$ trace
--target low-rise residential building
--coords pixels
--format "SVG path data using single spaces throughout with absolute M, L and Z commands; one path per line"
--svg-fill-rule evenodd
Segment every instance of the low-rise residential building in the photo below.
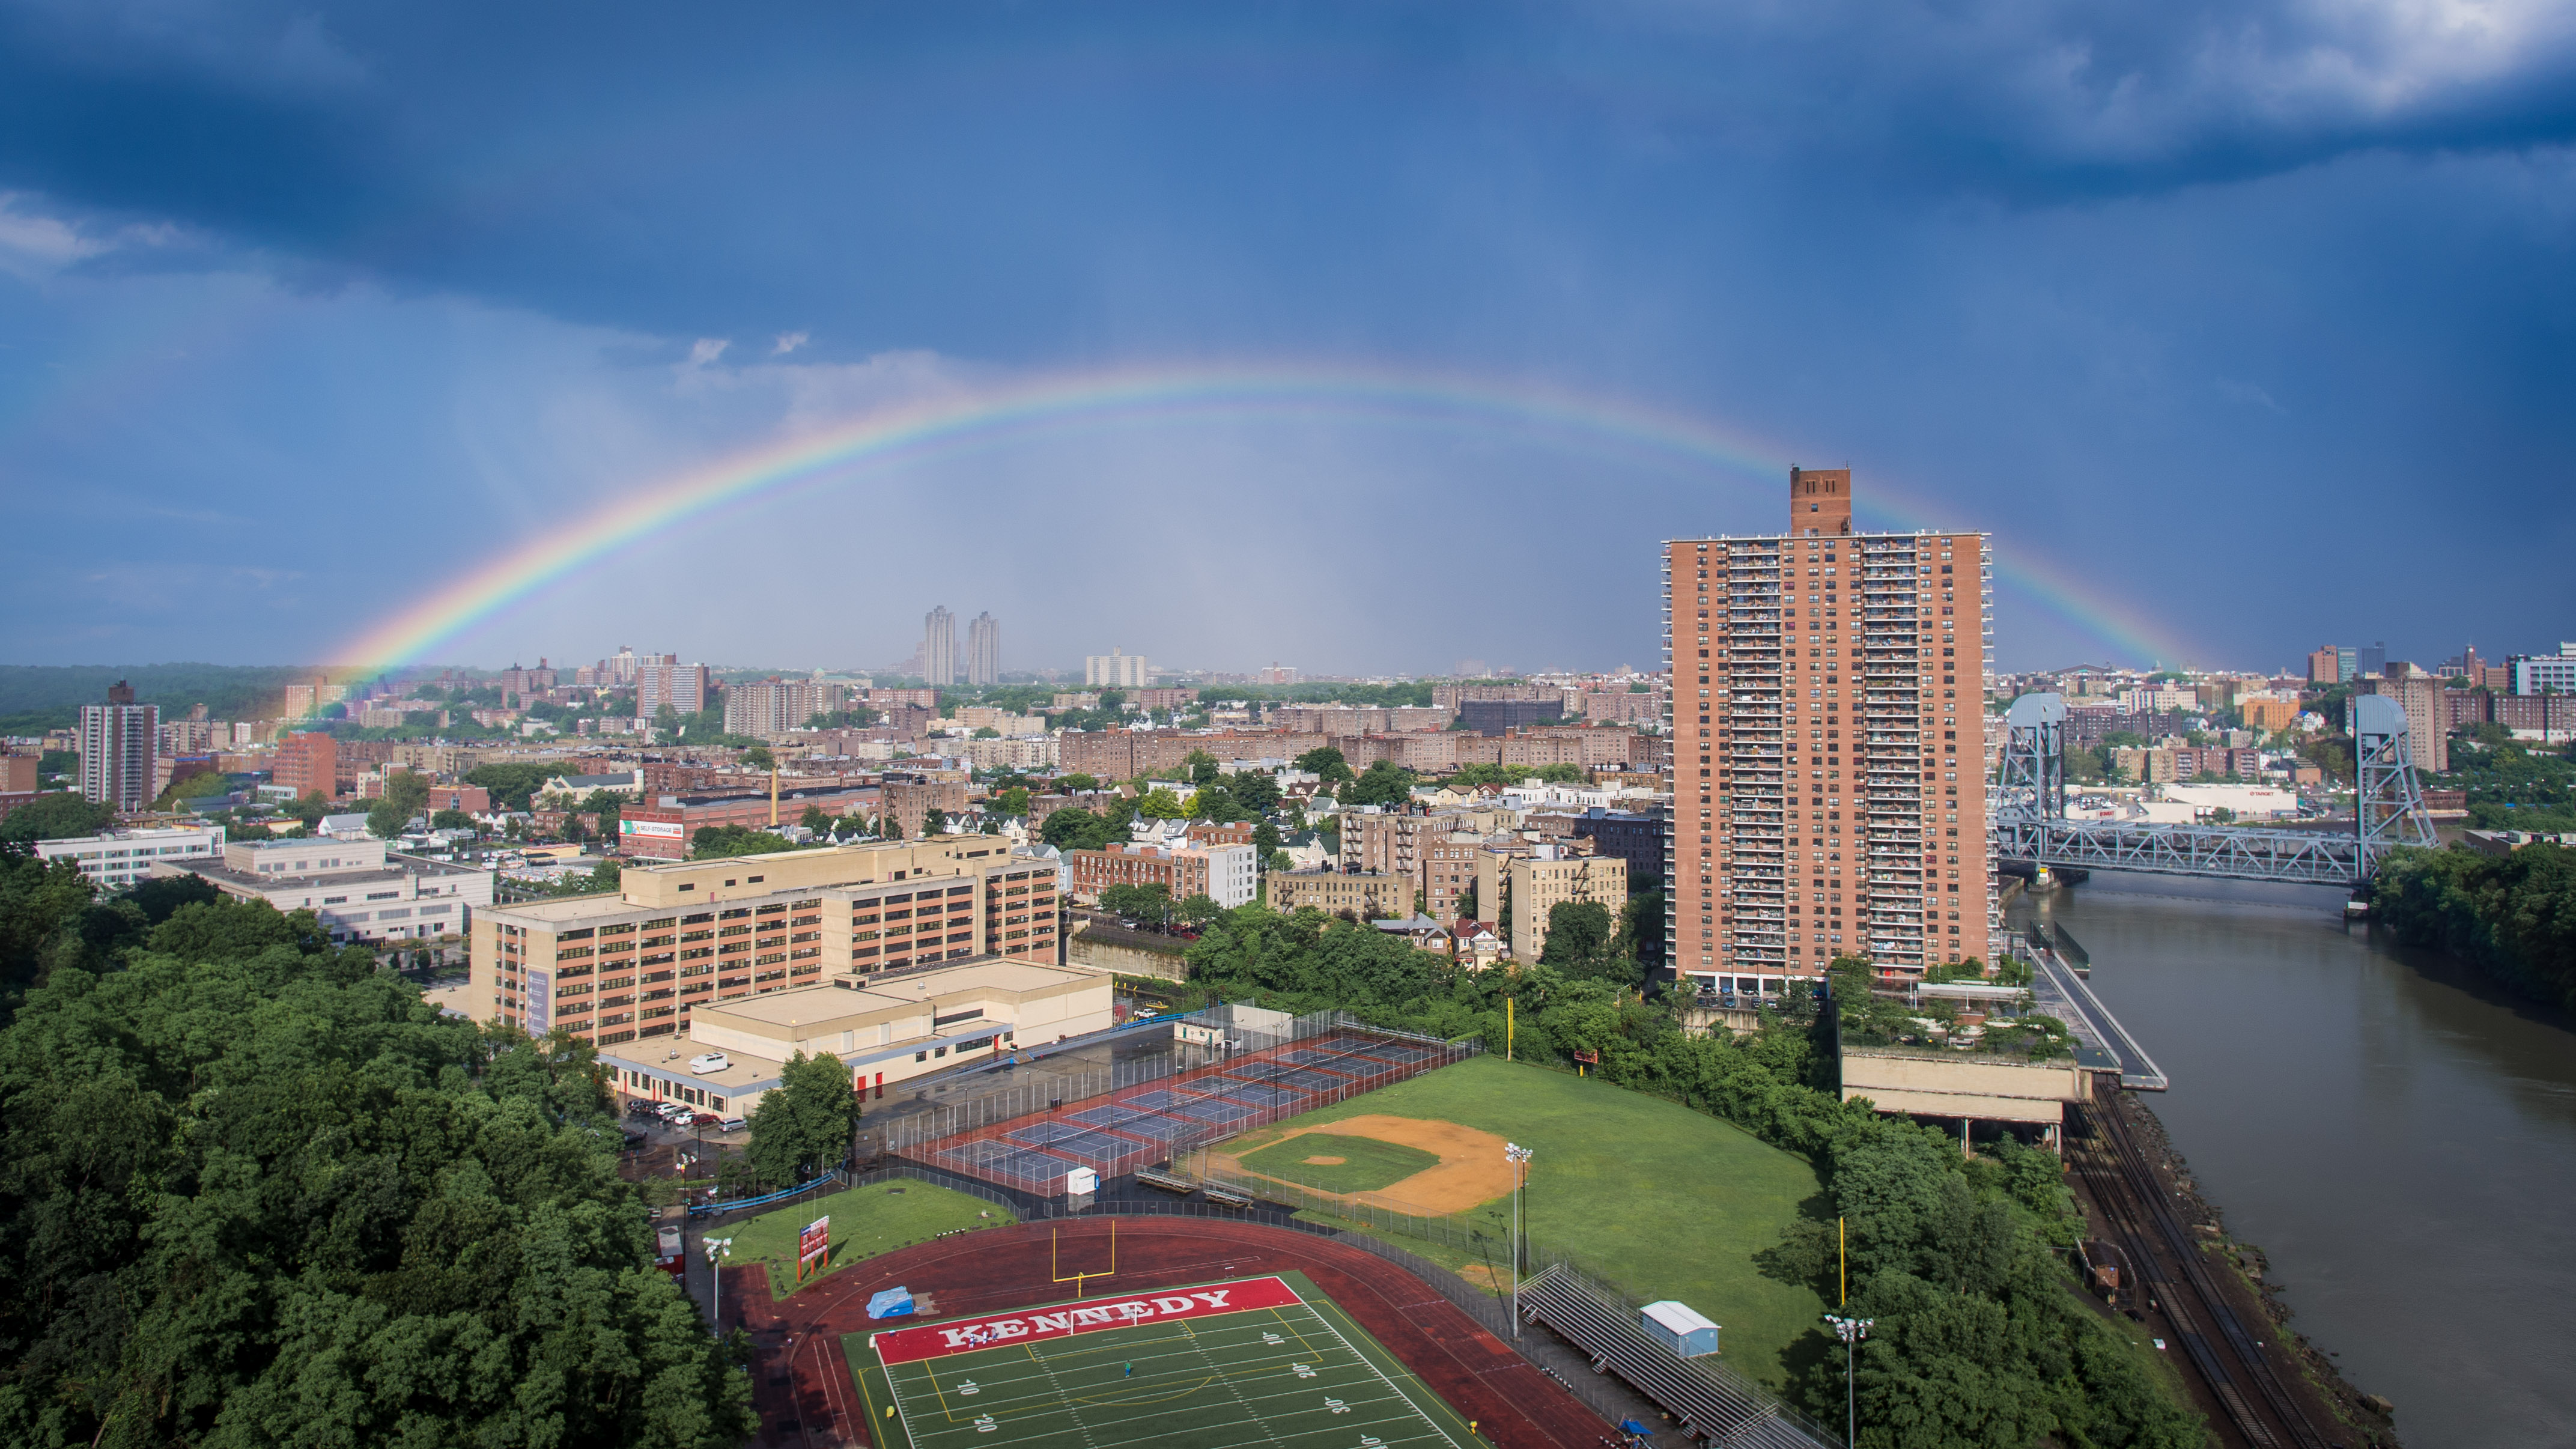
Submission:
M 1559 846 L 1539 845 L 1515 859 L 1489 849 L 1478 854 L 1478 912 L 1495 917 L 1503 927 L 1514 960 L 1535 961 L 1544 947 L 1552 909 L 1559 903 L 1588 901 L 1602 904 L 1615 920 L 1627 901 L 1628 863 L 1615 856 L 1573 854 Z
M 1102 850 L 1073 850 L 1065 853 L 1071 881 L 1071 892 L 1079 901 L 1096 902 L 1102 889 L 1115 885 L 1138 886 L 1163 885 L 1175 902 L 1204 893 L 1226 909 L 1250 903 L 1258 894 L 1259 868 L 1256 848 L 1248 844 L 1210 844 L 1194 846 L 1112 845 Z
M 1273 871 L 1268 874 L 1268 905 L 1286 914 L 1311 906 L 1328 914 L 1350 913 L 1362 920 L 1412 914 L 1414 887 L 1412 878 L 1384 873 L 1350 873 L 1326 871 Z
M 980 955 L 1051 964 L 1058 957 L 1055 866 L 1015 853 L 992 836 L 953 836 L 701 861 L 629 865 L 616 893 L 531 902 L 478 913 L 470 951 L 474 1013 L 539 1034 L 557 1028 L 604 1046 L 683 1030 L 697 1006 L 775 992 L 836 976 L 911 971 Z
M 225 844 L 220 862 L 184 858 L 154 861 L 149 874 L 157 878 L 195 874 L 236 899 L 263 900 L 282 912 L 311 909 L 334 941 L 373 943 L 464 934 L 471 929 L 476 914 L 493 900 L 493 872 L 388 851 L 383 841 L 364 837 L 232 842 Z
M 918 1078 L 990 1060 L 1008 1051 L 1105 1030 L 1114 1025 L 1112 975 L 1080 967 L 980 956 L 902 975 L 848 975 L 766 994 L 701 1004 L 679 1032 L 652 1037 L 643 1051 L 620 1044 L 602 1050 L 600 1058 L 620 1094 L 655 1101 L 677 1101 L 718 1116 L 746 1116 L 767 1091 L 779 1085 L 784 1064 L 798 1053 L 836 1056 L 851 1072 L 853 1086 L 872 1102 Z M 704 1071 L 688 1071 L 689 1062 L 720 1054 Z
M 153 865 L 168 860 L 185 872 L 188 862 L 211 864 L 222 861 L 227 835 L 221 826 L 140 828 L 97 835 L 38 841 L 34 849 L 40 859 L 73 861 L 87 879 L 104 890 L 121 890 L 151 875 Z

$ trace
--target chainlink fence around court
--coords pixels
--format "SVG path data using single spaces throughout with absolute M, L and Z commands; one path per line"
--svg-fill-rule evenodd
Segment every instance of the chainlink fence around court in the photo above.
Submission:
M 1336 1010 L 1298 1017 L 1217 1007 L 1170 1022 L 1181 1051 L 1059 1082 L 992 1094 L 961 1106 L 913 1113 L 887 1124 L 884 1151 L 1043 1198 L 1065 1194 L 1069 1174 L 1088 1167 L 1101 1181 L 1183 1156 L 1199 1147 L 1405 1080 L 1480 1053 L 1482 1046 L 1373 1026 Z

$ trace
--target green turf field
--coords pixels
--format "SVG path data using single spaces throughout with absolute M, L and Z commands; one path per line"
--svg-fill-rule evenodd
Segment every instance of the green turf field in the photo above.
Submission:
M 1016 1446 L 1128 1445 L 1241 1449 L 1262 1445 L 1331 1449 L 1378 1445 L 1462 1449 L 1484 1443 L 1457 1414 L 1305 1278 L 1294 1272 L 1277 1275 L 1301 1301 L 1160 1323 L 1150 1321 L 945 1352 L 941 1356 L 889 1363 L 873 1332 L 847 1334 L 842 1342 L 877 1449 L 1012 1449 Z M 1078 1306 L 1060 1303 L 1015 1314 L 951 1320 L 950 1325 L 1029 1321 Z M 1260 1279 L 1195 1286 L 1238 1291 Z M 1169 1289 L 1136 1298 L 1188 1295 L 1193 1289 Z M 1092 1306 L 1122 1301 L 1109 1293 L 1088 1300 Z M 913 1326 L 896 1319 L 887 1332 Z
M 1304 1184 L 1325 1191 L 1344 1194 L 1376 1190 L 1438 1164 L 1438 1156 L 1416 1148 L 1367 1138 L 1340 1136 L 1319 1132 L 1303 1134 L 1245 1155 L 1239 1160 L 1254 1171 Z M 1344 1158 L 1340 1164 L 1317 1164 L 1306 1160 L 1315 1156 Z
M 919 1180 L 904 1179 L 857 1188 L 808 1200 L 712 1232 L 712 1236 L 732 1236 L 731 1266 L 766 1262 L 773 1297 L 783 1297 L 795 1288 L 795 1258 L 801 1228 L 818 1217 L 831 1216 L 831 1251 L 823 1276 L 840 1267 L 958 1229 L 1004 1225 L 1018 1221 L 1006 1208 Z
M 1526 1199 L 1530 1237 L 1573 1254 L 1635 1295 L 1682 1300 L 1723 1325 L 1723 1360 L 1736 1370 L 1776 1387 L 1786 1379 L 1782 1350 L 1818 1321 L 1825 1306 L 1811 1291 L 1761 1276 L 1750 1255 L 1775 1244 L 1803 1202 L 1822 1193 L 1818 1176 L 1806 1161 L 1768 1146 L 1741 1129 L 1681 1106 L 1603 1083 L 1481 1055 L 1279 1124 L 1296 1129 L 1372 1113 L 1450 1121 L 1536 1148 Z M 1486 1283 L 1478 1254 L 1402 1243 Z M 1489 1228 L 1498 1244 L 1507 1236 L 1507 1198 L 1464 1216 Z

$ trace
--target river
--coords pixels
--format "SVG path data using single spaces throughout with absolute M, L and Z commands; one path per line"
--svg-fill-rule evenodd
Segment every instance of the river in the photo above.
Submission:
M 2576 1448 L 2576 1022 L 2510 997 L 2475 974 L 2337 920 L 2343 892 L 2099 873 L 2090 881 L 2011 908 L 2017 920 L 2041 908 L 2091 952 L 2093 988 L 2172 1079 L 2170 1092 L 2145 1096 L 2235 1236 L 2264 1249 L 2298 1329 L 2331 1353 L 2357 1387 L 2395 1402 L 2397 1431 L 2409 1449 Z

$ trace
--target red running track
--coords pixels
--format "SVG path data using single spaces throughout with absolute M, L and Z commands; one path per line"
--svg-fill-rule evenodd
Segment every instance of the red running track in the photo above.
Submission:
M 893 1285 L 934 1296 L 938 1318 L 1022 1308 L 1071 1298 L 1071 1285 L 1051 1281 L 1055 1272 L 1099 1271 L 1109 1264 L 1109 1223 L 1117 1223 L 1117 1272 L 1086 1284 L 1085 1296 L 1118 1295 L 1228 1277 L 1292 1270 L 1304 1273 L 1501 1449 L 1597 1449 L 1607 1428 L 1588 1408 L 1434 1290 L 1393 1264 L 1348 1244 L 1260 1224 L 1148 1216 L 1078 1219 L 980 1230 L 915 1246 L 850 1266 L 784 1301 L 771 1302 L 764 1265 L 725 1269 L 725 1322 L 749 1329 L 763 1348 L 753 1368 L 764 1445 L 867 1445 L 866 1418 L 840 1348 L 841 1336 L 875 1327 L 864 1315 L 869 1296 Z M 1061 1268 L 1051 1267 L 1050 1231 L 1061 1233 Z

